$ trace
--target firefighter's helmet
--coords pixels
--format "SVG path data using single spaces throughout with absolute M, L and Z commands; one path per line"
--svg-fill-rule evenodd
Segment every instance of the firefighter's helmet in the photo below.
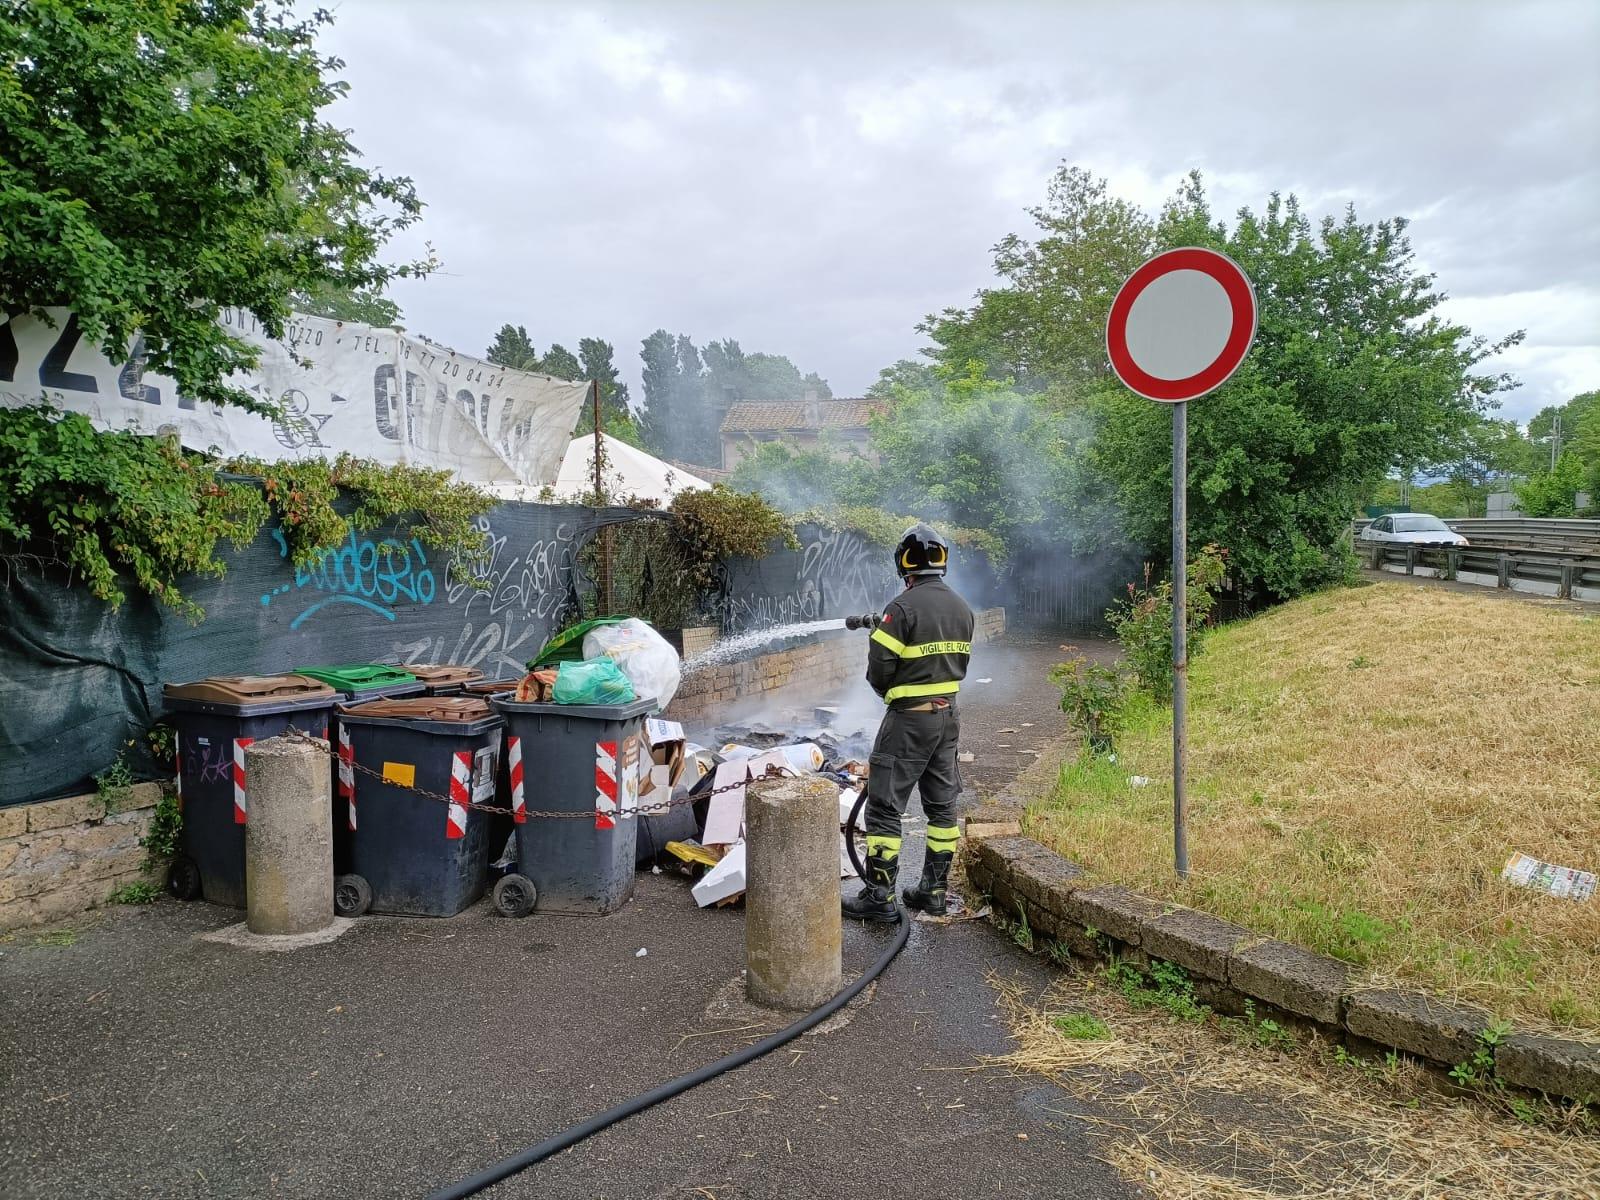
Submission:
M 948 547 L 941 535 L 926 523 L 919 523 L 906 530 L 899 543 L 895 553 L 896 568 L 901 576 L 944 576 L 948 563 Z

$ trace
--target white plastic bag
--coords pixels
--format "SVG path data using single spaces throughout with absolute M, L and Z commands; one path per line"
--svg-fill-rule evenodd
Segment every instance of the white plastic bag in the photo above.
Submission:
M 615 624 L 597 626 L 586 634 L 583 641 L 584 659 L 610 657 L 630 681 L 639 698 L 653 697 L 662 710 L 668 705 L 678 689 L 681 679 L 681 662 L 672 645 L 647 623 L 636 618 L 630 618 Z

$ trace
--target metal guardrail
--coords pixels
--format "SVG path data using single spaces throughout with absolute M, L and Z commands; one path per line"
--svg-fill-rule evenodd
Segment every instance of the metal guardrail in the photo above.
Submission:
M 1572 537 L 1588 540 L 1600 541 L 1600 518 L 1539 518 L 1517 517 L 1513 518 L 1449 518 L 1444 521 L 1449 527 L 1470 537 L 1473 532 L 1501 534 L 1508 536 L 1554 537 Z M 1353 527 L 1358 531 L 1370 525 L 1373 519 L 1364 517 L 1354 519 Z
M 1498 588 L 1513 588 L 1517 582 L 1536 583 L 1553 586 L 1556 598 L 1571 599 L 1575 588 L 1600 590 L 1600 554 L 1582 555 L 1536 550 L 1508 550 L 1490 546 L 1448 547 L 1382 542 L 1358 542 L 1358 552 L 1367 568 L 1379 571 L 1392 564 L 1404 566 L 1406 574 L 1414 574 L 1418 567 L 1434 570 L 1441 578 L 1455 580 L 1463 573 L 1494 577 Z
M 1516 518 L 1478 518 L 1474 519 L 1452 519 L 1444 522 L 1454 531 L 1468 538 L 1473 545 L 1505 550 L 1554 553 L 1581 557 L 1600 557 L 1600 519 Z M 1361 532 L 1373 522 L 1367 519 L 1353 521 L 1353 535 L 1359 539 Z

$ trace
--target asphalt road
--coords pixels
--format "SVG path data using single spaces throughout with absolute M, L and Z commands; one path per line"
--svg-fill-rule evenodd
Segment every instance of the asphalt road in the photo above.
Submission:
M 449 921 L 364 917 L 339 941 L 279 955 L 201 940 L 242 914 L 202 903 L 102 910 L 58 931 L 21 933 L 0 944 L 0 1189 L 6 1197 L 419 1196 L 783 1025 L 741 1005 L 742 911 L 696 909 L 683 878 L 644 873 L 631 902 L 611 917 L 498 919 L 485 903 Z M 907 1197 L 1122 1197 L 1142 1194 L 1098 1160 L 1055 1086 L 982 1067 L 980 1056 L 1007 1048 L 990 975 L 1043 985 L 1048 971 L 981 922 L 913 926 L 909 946 L 874 988 L 831 1028 L 604 1132 L 488 1193 L 506 1197 Z M 965 743 L 977 753 L 968 780 L 994 787 L 1062 727 L 1044 669 L 1062 655 L 1050 644 L 988 647 L 973 676 L 1005 681 L 965 690 Z M 846 973 L 868 964 L 890 934 L 886 928 L 846 927 Z

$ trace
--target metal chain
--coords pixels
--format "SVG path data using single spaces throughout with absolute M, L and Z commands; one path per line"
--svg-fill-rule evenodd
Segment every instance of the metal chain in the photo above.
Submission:
M 402 785 L 384 777 L 382 773 L 352 759 L 347 763 L 356 771 L 400 790 L 410 792 L 427 799 L 446 804 L 454 804 L 474 811 L 516 817 L 519 811 L 509 807 L 473 802 L 463 803 L 448 796 L 415 786 Z M 643 816 L 664 814 L 674 808 L 694 804 L 700 800 L 746 787 L 750 780 L 741 780 L 701 793 L 670 798 L 666 801 L 605 813 L 614 819 L 631 819 Z M 289 740 L 313 746 L 337 761 L 337 752 L 327 740 L 315 737 L 291 725 L 282 734 Z M 540 810 L 524 808 L 521 813 L 524 818 L 594 818 L 596 810 Z M 782 778 L 784 773 L 777 766 L 769 764 L 761 778 Z

